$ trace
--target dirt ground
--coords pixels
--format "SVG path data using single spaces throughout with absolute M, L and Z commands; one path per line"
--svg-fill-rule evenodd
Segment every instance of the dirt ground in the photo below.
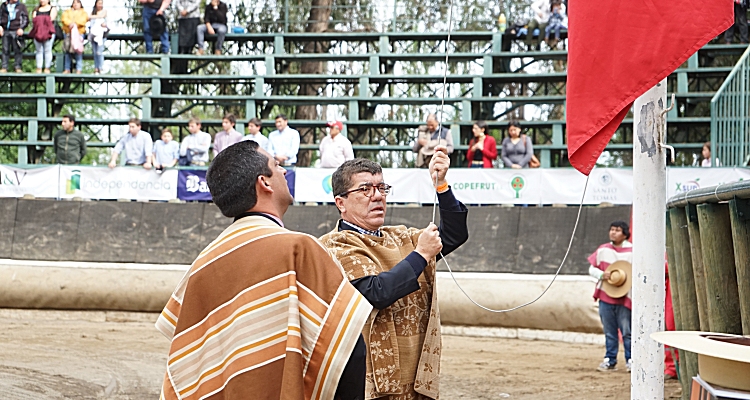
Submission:
M 153 328 L 154 314 L 15 310 L 1 309 L 0 314 L 0 399 L 157 399 L 169 343 Z M 441 399 L 530 399 L 559 400 L 606 399 L 629 400 L 630 376 L 625 370 L 621 352 L 618 372 L 602 373 L 595 371 L 604 351 L 599 346 L 510 339 L 491 339 L 451 336 L 445 336 L 441 378 Z M 680 385 L 676 381 L 666 381 L 665 398 L 671 398 Z

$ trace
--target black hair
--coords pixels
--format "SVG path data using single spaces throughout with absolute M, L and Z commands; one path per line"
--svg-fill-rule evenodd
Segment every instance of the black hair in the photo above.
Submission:
M 253 208 L 257 204 L 256 182 L 259 176 L 271 177 L 273 172 L 269 166 L 269 159 L 267 155 L 259 151 L 259 145 L 254 141 L 241 141 L 226 148 L 215 157 L 206 174 L 206 181 L 214 202 L 225 216 L 233 218 Z
M 274 119 L 281 119 L 285 121 L 288 121 L 288 117 L 285 114 L 281 113 L 279 115 L 278 113 Z
M 623 233 L 626 237 L 626 239 L 630 239 L 631 234 L 630 231 L 629 226 L 626 222 L 619 220 L 611 223 L 610 228 L 615 227 L 620 227 Z
M 488 128 L 488 124 L 483 120 L 479 120 L 474 123 L 474 125 L 483 130 L 485 134 L 489 135 Z
M 64 116 L 63 114 L 63 119 L 67 119 L 72 122 L 75 123 L 75 116 L 71 114 L 65 114 Z
M 514 126 L 520 129 L 522 129 L 522 127 L 519 121 L 515 120 L 511 120 L 508 125 L 508 128 L 514 127 Z
M 370 160 L 361 158 L 355 158 L 355 159 L 347 161 L 340 165 L 333 174 L 331 180 L 333 194 L 336 196 L 349 190 L 352 184 L 352 176 L 361 172 L 368 172 L 373 175 L 378 174 L 382 174 L 382 169 L 380 165 Z

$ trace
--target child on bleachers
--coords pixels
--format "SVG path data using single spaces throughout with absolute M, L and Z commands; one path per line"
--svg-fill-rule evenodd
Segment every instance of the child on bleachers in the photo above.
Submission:
M 566 27 L 564 25 L 565 15 L 560 2 L 553 2 L 551 5 L 551 13 L 548 24 L 545 30 L 545 39 L 552 48 L 555 45 L 553 44 L 549 42 L 550 36 L 553 31 L 555 32 L 555 44 L 560 40 L 560 30 Z

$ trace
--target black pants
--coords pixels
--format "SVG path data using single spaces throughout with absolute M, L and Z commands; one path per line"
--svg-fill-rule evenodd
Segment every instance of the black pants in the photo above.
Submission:
M 743 43 L 748 43 L 748 25 L 747 14 L 748 8 L 746 5 L 735 3 L 734 6 L 734 12 L 735 20 L 734 24 L 725 32 L 725 42 L 732 42 L 734 35 L 735 27 L 739 28 L 740 42 Z
M 17 32 L 8 29 L 4 31 L 2 39 L 2 69 L 8 69 L 11 48 L 14 52 L 15 62 L 15 69 L 22 69 L 22 51 L 23 39 L 17 36 Z

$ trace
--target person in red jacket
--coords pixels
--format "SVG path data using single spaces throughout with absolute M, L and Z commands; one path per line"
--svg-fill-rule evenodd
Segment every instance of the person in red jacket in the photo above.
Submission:
M 487 134 L 488 127 L 486 122 L 479 120 L 473 126 L 472 131 L 474 136 L 469 143 L 469 148 L 467 153 L 468 167 L 471 168 L 492 168 L 492 163 L 497 157 L 497 147 L 495 139 L 491 136 Z

